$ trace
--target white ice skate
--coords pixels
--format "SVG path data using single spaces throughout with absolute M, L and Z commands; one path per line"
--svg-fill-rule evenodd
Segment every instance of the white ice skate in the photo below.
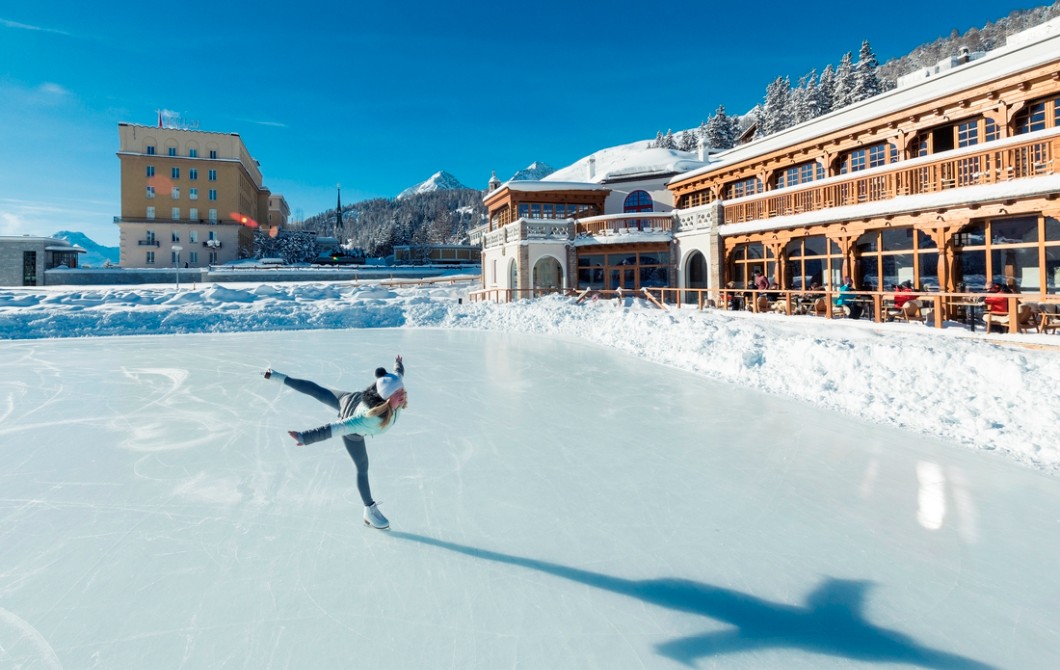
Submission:
M 381 512 L 378 508 L 377 503 L 373 503 L 372 505 L 365 508 L 364 515 L 364 524 L 377 529 L 389 529 L 389 521 Z

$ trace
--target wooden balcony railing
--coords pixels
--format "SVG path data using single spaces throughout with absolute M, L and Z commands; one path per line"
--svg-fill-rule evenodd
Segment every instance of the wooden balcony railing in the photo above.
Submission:
M 1019 143 L 1015 137 L 1000 141 L 1003 146 L 986 147 L 976 152 L 973 147 L 959 150 L 953 155 L 933 160 L 913 159 L 917 165 L 904 167 L 908 163 L 896 163 L 884 168 L 873 169 L 870 174 L 855 173 L 844 179 L 835 178 L 817 187 L 811 184 L 757 195 L 723 207 L 725 224 L 746 222 L 843 206 L 882 201 L 902 196 L 935 193 L 955 188 L 996 183 L 1053 173 L 1060 150 L 1060 133 L 1043 138 L 1039 132 L 1035 139 Z

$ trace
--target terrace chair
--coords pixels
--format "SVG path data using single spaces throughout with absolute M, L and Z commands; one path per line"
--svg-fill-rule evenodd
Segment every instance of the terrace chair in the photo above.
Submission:
M 918 299 L 914 299 L 905 303 L 900 310 L 894 311 L 893 317 L 895 321 L 918 322 L 923 323 L 924 318 L 921 312 L 921 304 Z
M 1024 303 L 1019 305 L 1017 312 L 1017 328 L 1019 333 L 1025 333 L 1027 329 L 1036 327 L 1035 314 L 1034 308 L 1029 304 Z M 1007 313 L 1003 314 L 995 313 L 988 311 L 983 316 L 983 320 L 986 327 L 987 333 L 991 332 L 991 326 L 996 325 L 1001 326 L 1004 332 L 1008 332 L 1011 320 L 1011 315 Z
M 754 311 L 758 313 L 766 313 L 770 311 L 771 307 L 771 301 L 764 295 L 759 295 L 754 303 Z
M 827 303 L 825 298 L 821 297 L 816 299 L 813 304 L 812 311 L 813 316 L 827 316 Z
M 1060 331 L 1060 304 L 1054 303 L 1043 302 L 1039 304 L 1039 321 L 1037 327 L 1039 333 L 1043 334 L 1048 331 Z

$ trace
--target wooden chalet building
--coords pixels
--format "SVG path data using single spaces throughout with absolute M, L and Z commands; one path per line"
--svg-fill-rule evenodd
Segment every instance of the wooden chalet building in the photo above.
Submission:
M 908 279 L 920 289 L 959 293 L 1001 282 L 1023 293 L 1056 293 L 1060 280 L 1060 180 L 1056 160 L 1060 147 L 1060 18 L 1011 37 L 1006 46 L 976 57 L 965 53 L 937 67 L 904 77 L 895 89 L 805 123 L 700 160 L 672 163 L 640 174 L 612 173 L 582 182 L 493 182 L 485 198 L 490 222 L 473 232 L 473 243 L 482 244 L 484 289 L 597 288 L 709 288 L 714 294 L 730 280 L 743 287 L 759 269 L 785 289 L 801 289 L 816 282 L 833 291 L 845 276 L 853 276 L 857 290 L 885 291 Z

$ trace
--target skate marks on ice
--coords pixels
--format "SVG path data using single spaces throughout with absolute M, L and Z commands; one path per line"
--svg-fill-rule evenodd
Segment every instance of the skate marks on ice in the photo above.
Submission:
M 0 608 L 0 668 L 16 668 L 27 667 L 53 669 L 61 669 L 62 665 L 53 649 L 41 633 L 29 623 L 8 610 Z
M 897 663 L 942 670 L 995 670 L 993 666 L 955 654 L 923 646 L 907 635 L 875 626 L 863 617 L 864 601 L 871 582 L 825 578 L 807 597 L 803 606 L 773 602 L 734 590 L 679 578 L 643 580 L 632 580 L 535 559 L 501 553 L 401 531 L 391 531 L 387 536 L 439 548 L 478 559 L 521 567 L 633 598 L 661 607 L 702 616 L 730 624 L 733 629 L 663 642 L 655 647 L 660 654 L 691 666 L 697 659 L 777 647 L 868 662 Z

